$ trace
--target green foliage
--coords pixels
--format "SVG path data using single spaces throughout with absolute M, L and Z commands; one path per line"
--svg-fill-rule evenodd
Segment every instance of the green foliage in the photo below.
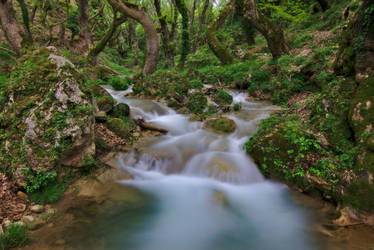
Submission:
M 235 103 L 233 106 L 234 111 L 239 111 L 241 108 L 241 104 L 239 103 Z
M 72 38 L 73 38 L 80 33 L 79 25 L 78 22 L 79 14 L 79 10 L 76 8 L 70 8 L 69 14 L 68 15 L 66 27 L 72 32 Z
M 40 190 L 28 194 L 30 202 L 34 202 L 40 204 L 51 204 L 61 200 L 67 188 L 69 183 L 67 182 L 59 182 L 55 181 L 47 185 Z
M 187 107 L 194 113 L 202 113 L 207 105 L 207 99 L 204 94 L 205 93 L 199 92 L 195 93 L 192 93 L 188 95 L 188 100 Z
M 20 225 L 12 223 L 7 229 L 4 233 L 5 234 L 0 234 L 0 248 L 1 250 L 5 250 L 18 247 L 21 247 L 31 242 L 30 238 L 27 237 L 27 230 L 26 226 L 25 226 Z
M 117 75 L 111 75 L 105 80 L 101 80 L 101 79 L 97 82 L 95 83 L 98 85 L 111 85 L 114 89 L 119 91 L 128 89 L 130 83 L 131 85 L 132 81 L 130 78 L 122 77 L 121 77 Z
M 55 182 L 57 177 L 57 173 L 49 172 L 45 171 L 45 169 L 41 169 L 36 171 L 34 171 L 30 169 L 24 169 L 23 172 L 24 178 L 26 182 L 25 188 L 28 193 L 31 193 L 36 192 L 47 186 L 51 183 Z
M 217 104 L 228 105 L 232 103 L 233 99 L 233 97 L 228 93 L 224 90 L 223 89 L 219 89 L 215 94 L 214 96 L 214 100 Z

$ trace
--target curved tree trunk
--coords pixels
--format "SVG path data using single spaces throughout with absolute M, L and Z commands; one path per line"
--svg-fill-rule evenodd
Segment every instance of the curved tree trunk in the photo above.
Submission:
M 188 13 L 187 9 L 185 5 L 184 0 L 177 0 L 175 1 L 177 9 L 182 16 L 182 36 L 181 41 L 182 39 L 181 46 L 181 56 L 180 61 L 178 66 L 181 71 L 184 67 L 185 61 L 189 52 L 190 47 L 189 34 L 188 27 L 189 29 Z
M 130 33 L 132 37 L 132 45 L 134 52 L 134 65 L 138 65 L 138 42 L 137 38 L 135 25 L 133 20 L 131 18 L 129 21 Z
M 199 39 L 201 31 L 202 25 L 204 24 L 206 15 L 206 12 L 208 8 L 209 4 L 209 0 L 206 0 L 204 4 L 203 10 L 199 20 L 199 23 L 197 29 L 196 34 L 194 39 L 192 52 L 195 53 L 197 51 Z
M 244 16 L 251 24 L 255 28 L 264 36 L 267 41 L 268 46 L 274 58 L 278 58 L 283 55 L 289 53 L 288 47 L 285 41 L 283 32 L 279 26 L 272 22 L 259 11 L 255 2 L 255 0 L 244 0 L 243 3 Z
M 208 26 L 206 34 L 209 47 L 221 62 L 223 65 L 232 64 L 234 59 L 230 52 L 228 51 L 218 39 L 216 35 L 216 31 L 223 25 L 225 20 L 228 16 L 233 8 L 235 3 L 235 0 L 230 0 L 227 4 L 220 12 L 217 18 Z
M 168 60 L 168 64 L 173 67 L 174 65 L 174 55 L 172 46 L 171 46 L 169 38 L 170 38 L 169 29 L 168 31 L 167 23 L 165 19 L 165 17 L 163 17 L 161 12 L 160 1 L 158 0 L 154 0 L 154 4 L 156 11 L 161 27 L 161 31 L 163 42 L 165 48 L 166 56 Z
M 97 63 L 97 56 L 98 56 L 100 52 L 102 52 L 106 45 L 113 36 L 120 25 L 128 19 L 125 17 L 117 18 L 117 13 L 113 13 L 114 15 L 112 23 L 110 27 L 106 32 L 106 33 L 102 39 L 91 49 L 90 50 L 87 57 L 89 62 L 94 65 Z
M 125 15 L 136 20 L 143 26 L 145 33 L 147 47 L 146 58 L 145 64 L 143 70 L 143 75 L 148 75 L 153 73 L 156 69 L 158 57 L 159 49 L 159 38 L 155 26 L 146 14 L 140 7 L 134 6 L 130 6 L 129 4 L 125 3 L 121 0 L 108 0 L 114 9 L 116 9 Z
M 23 39 L 21 35 L 22 31 L 22 29 L 15 19 L 15 13 L 12 0 L 0 0 L 0 18 L 1 24 L 7 39 L 10 44 L 13 48 L 18 57 L 19 56 L 21 55 L 21 50 Z

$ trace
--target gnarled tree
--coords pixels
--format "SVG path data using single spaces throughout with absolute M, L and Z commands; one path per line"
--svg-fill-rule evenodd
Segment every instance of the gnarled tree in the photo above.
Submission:
M 23 39 L 22 33 L 24 33 L 22 28 L 16 20 L 15 18 L 15 14 L 12 0 L 0 0 L 0 17 L 1 25 L 8 41 L 13 48 L 16 54 L 19 56 L 21 55 L 21 50 Z
M 118 27 L 127 20 L 127 18 L 123 16 L 119 17 L 117 15 L 117 11 L 113 10 L 113 20 L 111 25 L 107 31 L 106 32 L 103 38 L 92 48 L 90 50 L 88 54 L 88 59 L 91 64 L 95 65 L 97 61 L 97 57 L 100 52 L 104 49 L 106 45 L 113 36 L 117 28 Z
M 244 18 L 246 18 L 250 24 L 264 36 L 267 41 L 268 47 L 272 54 L 273 58 L 278 58 L 283 55 L 288 53 L 289 49 L 285 41 L 284 35 L 282 29 L 278 25 L 274 23 L 261 13 L 257 7 L 255 0 L 242 0 L 237 3 L 244 5 L 238 8 L 243 8 L 243 12 Z
M 195 53 L 198 47 L 198 44 L 201 31 L 202 27 L 203 23 L 204 24 L 206 16 L 206 14 L 209 4 L 209 0 L 205 0 L 205 1 L 204 5 L 203 10 L 199 19 L 199 23 L 197 29 L 193 43 L 193 45 L 192 52 Z
M 159 47 L 159 39 L 156 28 L 145 12 L 138 6 L 127 3 L 121 0 L 107 0 L 114 9 L 116 9 L 126 16 L 136 20 L 141 24 L 145 32 L 146 42 L 147 47 L 145 64 L 143 70 L 143 75 L 148 75 L 153 73 L 156 69 L 158 59 Z
M 206 34 L 208 42 L 209 47 L 221 62 L 221 63 L 225 65 L 233 63 L 234 58 L 231 54 L 218 39 L 216 35 L 216 31 L 223 25 L 225 20 L 228 16 L 233 8 L 235 3 L 235 0 L 230 0 L 226 5 L 220 12 L 217 18 L 213 20 L 213 21 L 208 27 Z

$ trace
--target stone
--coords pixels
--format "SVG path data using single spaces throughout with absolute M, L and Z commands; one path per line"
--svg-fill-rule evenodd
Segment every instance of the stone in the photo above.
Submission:
M 107 119 L 107 115 L 105 111 L 99 111 L 94 114 L 95 118 L 96 121 L 99 122 L 105 122 Z
M 47 215 L 51 215 L 56 214 L 57 210 L 52 208 L 48 208 L 46 211 Z
M 214 132 L 221 133 L 232 133 L 235 131 L 236 127 L 236 125 L 234 121 L 233 120 L 226 117 L 219 117 L 221 118 L 216 118 L 210 119 L 204 122 L 204 128 L 210 130 Z
M 116 102 L 113 97 L 109 96 L 106 96 L 99 98 L 96 100 L 99 111 L 109 112 L 110 111 L 113 109 Z
M 28 198 L 27 194 L 23 193 L 25 192 L 19 191 L 18 190 L 17 195 L 18 197 L 22 199 L 27 200 Z
M 34 222 L 29 225 L 28 225 L 31 230 L 35 230 L 41 228 L 46 222 L 40 218 L 37 218 Z
M 44 206 L 40 205 L 35 205 L 31 206 L 30 210 L 35 213 L 41 213 L 45 210 Z
M 137 132 L 136 132 L 132 134 L 134 135 L 132 136 L 136 137 L 140 137 L 140 134 Z
M 22 217 L 22 222 L 23 222 L 28 225 L 33 223 L 35 222 L 35 218 L 34 217 L 30 215 L 27 215 Z
M 5 229 L 9 227 L 12 223 L 8 218 L 7 218 L 3 220 L 3 223 L 2 223 Z
M 124 117 L 128 117 L 130 114 L 130 109 L 128 105 L 124 103 L 120 103 L 114 107 L 112 112 L 111 115 L 118 118 Z
M 20 213 L 25 211 L 27 207 L 26 204 L 20 203 L 16 205 L 16 209 L 12 210 L 15 212 Z

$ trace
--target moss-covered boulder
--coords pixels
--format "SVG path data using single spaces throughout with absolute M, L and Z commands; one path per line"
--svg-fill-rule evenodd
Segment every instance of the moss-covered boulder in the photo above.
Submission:
M 230 105 L 233 101 L 233 97 L 228 93 L 224 90 L 220 89 L 222 90 L 218 90 L 213 96 L 213 98 L 214 102 L 220 105 Z
M 98 98 L 106 96 L 110 96 L 110 95 L 104 88 L 99 85 L 92 85 L 94 86 L 90 87 L 93 94 L 95 98 Z
M 129 117 L 130 113 L 130 107 L 126 104 L 124 103 L 120 103 L 115 106 L 110 114 L 111 116 L 119 118 L 125 117 Z
M 354 132 L 354 136 L 356 143 L 360 149 L 359 154 L 357 158 L 356 167 L 359 169 L 370 170 L 374 174 L 374 152 L 370 148 L 370 143 L 372 136 L 374 133 L 374 74 L 370 78 L 363 79 L 358 82 L 359 86 L 358 86 L 355 94 L 351 102 L 351 105 L 349 113 L 349 121 Z
M 235 131 L 236 127 L 236 125 L 234 121 L 233 120 L 226 117 L 221 117 L 219 118 L 215 118 L 206 120 L 204 123 L 204 128 L 218 133 L 232 133 Z
M 101 111 L 107 112 L 111 111 L 114 107 L 116 103 L 116 102 L 113 97 L 109 96 L 102 96 L 104 97 L 97 98 L 96 101 L 98 109 Z
M 85 86 L 85 79 L 69 60 L 56 54 L 52 54 L 45 49 L 37 49 L 19 59 L 8 80 L 0 87 L 5 89 L 4 94 L 7 98 L 7 102 L 2 105 L 2 110 L 0 114 L 0 163 L 1 170 L 11 175 L 21 169 L 27 169 L 49 171 L 58 165 L 79 167 L 87 154 L 93 154 L 95 150 L 94 142 L 94 119 L 91 93 Z
M 122 138 L 127 139 L 130 137 L 131 133 L 135 127 L 135 123 L 130 119 L 111 118 L 107 120 L 106 125 L 109 129 Z

